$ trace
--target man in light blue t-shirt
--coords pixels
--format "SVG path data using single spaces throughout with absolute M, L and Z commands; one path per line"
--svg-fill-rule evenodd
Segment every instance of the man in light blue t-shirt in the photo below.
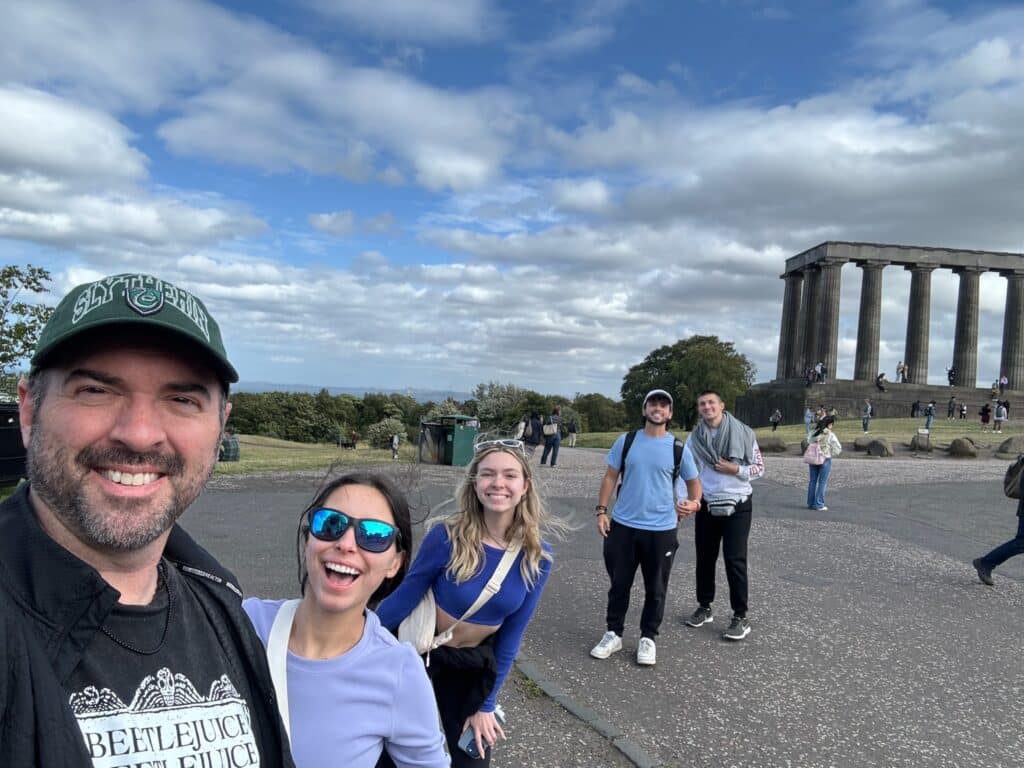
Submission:
M 648 393 L 643 404 L 644 430 L 620 435 L 606 457 L 607 470 L 601 484 L 596 510 L 598 530 L 604 538 L 603 554 L 610 581 L 606 617 L 607 631 L 591 652 L 592 657 L 604 659 L 622 648 L 622 637 L 631 589 L 638 565 L 643 573 L 645 597 L 641 618 L 641 636 L 637 652 L 637 664 L 648 666 L 656 663 L 655 638 L 663 618 L 668 581 L 678 544 L 677 527 L 680 519 L 694 513 L 700 508 L 701 488 L 696 465 L 688 447 L 681 446 L 678 474 L 685 483 L 687 498 L 675 501 L 673 485 L 676 474 L 676 438 L 666 430 L 672 417 L 673 399 L 666 390 L 656 389 Z M 622 482 L 612 515 L 607 511 L 624 465 Z

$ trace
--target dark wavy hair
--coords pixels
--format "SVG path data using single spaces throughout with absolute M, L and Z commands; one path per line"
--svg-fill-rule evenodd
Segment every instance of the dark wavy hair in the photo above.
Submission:
M 409 505 L 405 495 L 392 481 L 382 475 L 367 471 L 356 471 L 345 474 L 330 481 L 319 490 L 310 504 L 304 509 L 299 517 L 296 544 L 300 593 L 304 596 L 308 573 L 304 554 L 310 531 L 307 516 L 310 511 L 322 507 L 330 495 L 339 488 L 350 485 L 358 485 L 375 489 L 383 495 L 388 504 L 398 530 L 395 547 L 403 554 L 402 564 L 395 576 L 385 579 L 371 597 L 368 604 L 371 609 L 395 590 L 404 578 L 408 570 L 413 546 L 412 526 Z

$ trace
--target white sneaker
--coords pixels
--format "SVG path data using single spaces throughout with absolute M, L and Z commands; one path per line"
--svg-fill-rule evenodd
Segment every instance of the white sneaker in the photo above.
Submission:
M 656 646 L 653 640 L 649 638 L 641 638 L 638 647 L 636 660 L 638 665 L 648 666 L 655 665 L 656 661 Z
M 590 652 L 591 656 L 598 659 L 605 659 L 622 648 L 622 638 L 612 631 L 608 631 L 603 636 L 599 642 Z

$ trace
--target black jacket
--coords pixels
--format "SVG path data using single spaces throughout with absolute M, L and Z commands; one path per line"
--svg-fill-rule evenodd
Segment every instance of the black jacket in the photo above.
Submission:
M 92 764 L 63 686 L 120 595 L 101 578 L 97 571 L 54 542 L 42 529 L 28 502 L 27 484 L 0 505 L 0 664 L 0 766 L 76 766 L 91 768 Z M 218 618 L 212 623 L 223 647 L 235 650 L 252 692 L 251 719 L 263 766 L 294 766 L 280 719 L 263 647 L 241 606 L 241 594 L 232 575 L 176 525 L 165 547 L 165 558 L 180 570 L 207 613 Z

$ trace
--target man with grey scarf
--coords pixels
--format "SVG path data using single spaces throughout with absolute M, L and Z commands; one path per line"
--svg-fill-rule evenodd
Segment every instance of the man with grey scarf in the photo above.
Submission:
M 696 590 L 699 606 L 685 622 L 689 627 L 698 627 L 713 621 L 712 603 L 715 595 L 715 570 L 720 548 L 723 553 L 733 615 L 730 625 L 721 636 L 725 639 L 739 642 L 751 632 L 747 616 L 747 547 L 752 515 L 752 489 L 750 481 L 764 474 L 763 458 L 752 430 L 726 411 L 722 398 L 716 391 L 708 390 L 698 395 L 697 408 L 701 418 L 686 443 L 697 464 L 704 497 L 695 518 Z

